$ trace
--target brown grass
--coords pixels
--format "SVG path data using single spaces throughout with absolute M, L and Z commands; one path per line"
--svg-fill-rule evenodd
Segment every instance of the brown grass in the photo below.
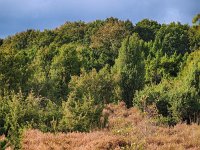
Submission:
M 23 149 L 30 150 L 45 150 L 54 149 L 59 150 L 63 149 L 72 150 L 72 149 L 77 150 L 84 150 L 103 149 L 101 150 L 108 149 L 120 149 L 120 147 L 123 147 L 128 144 L 121 136 L 115 136 L 111 134 L 108 132 L 101 131 L 97 131 L 89 133 L 71 133 L 65 134 L 61 133 L 55 134 L 47 133 L 43 133 L 37 130 L 28 130 L 25 134 L 25 136 L 23 142 Z
M 200 148 L 200 126 L 199 126 L 195 124 L 189 125 L 183 124 L 179 124 L 172 128 L 157 127 L 157 129 L 155 133 L 147 138 L 147 145 L 149 149 L 162 149 L 160 150 L 173 149 L 182 150 L 186 149 L 195 150 L 199 150 Z
M 182 150 L 187 149 L 192 150 L 196 150 L 200 149 L 200 126 L 195 124 L 189 125 L 183 124 L 179 124 L 174 127 L 165 127 L 157 126 L 154 121 L 145 114 L 143 114 L 135 108 L 127 109 L 123 102 L 118 105 L 109 104 L 105 110 L 103 111 L 104 115 L 110 116 L 108 118 L 109 123 L 107 124 L 106 128 L 99 131 L 95 131 L 88 133 L 66 133 L 68 134 L 60 133 L 55 134 L 51 133 L 43 133 L 37 130 L 28 130 L 24 133 L 24 137 L 22 143 L 23 149 L 30 150 L 46 150 L 53 149 L 58 150 L 62 149 L 71 150 L 99 150 L 122 149 L 133 149 L 168 150 Z

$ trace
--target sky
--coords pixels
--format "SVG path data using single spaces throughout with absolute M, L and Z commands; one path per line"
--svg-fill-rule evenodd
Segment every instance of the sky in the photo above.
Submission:
M 192 19 L 196 14 L 200 13 L 200 0 L 0 0 L 0 38 L 4 38 L 10 35 L 29 29 L 37 29 L 41 30 L 48 29 L 52 29 L 58 27 L 63 24 L 67 21 L 82 21 L 89 22 L 93 21 L 97 19 L 105 19 L 109 17 L 115 17 L 124 20 L 130 19 L 134 24 L 143 19 L 147 18 L 158 21 L 160 23 L 169 23 L 174 21 L 183 23 L 190 24 Z

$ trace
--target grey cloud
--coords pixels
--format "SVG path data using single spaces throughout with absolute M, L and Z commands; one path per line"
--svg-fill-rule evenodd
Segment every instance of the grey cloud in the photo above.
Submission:
M 38 29 L 53 28 L 62 24 L 66 21 L 72 21 L 81 20 L 86 22 L 98 19 L 104 19 L 111 16 L 119 18 L 124 20 L 127 19 L 131 20 L 135 23 L 142 19 L 147 18 L 151 19 L 156 20 L 161 23 L 168 23 L 174 21 L 179 21 L 183 23 L 190 23 L 193 16 L 200 12 L 200 3 L 196 0 L 0 0 L 0 37 L 4 37 L 11 34 L 28 29 L 29 28 Z

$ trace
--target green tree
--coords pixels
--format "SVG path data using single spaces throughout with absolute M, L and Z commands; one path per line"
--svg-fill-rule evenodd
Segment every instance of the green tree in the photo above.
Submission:
M 147 42 L 150 41 L 154 41 L 156 34 L 160 28 L 162 26 L 157 22 L 152 20 L 144 19 L 143 20 L 137 23 L 134 29 L 135 32 L 138 33 L 138 34 L 141 38 L 142 39 Z
M 90 23 L 87 23 L 86 26 L 84 38 L 84 45 L 85 43 L 88 47 L 90 45 L 91 41 L 91 37 L 98 31 L 101 26 L 103 26 L 104 22 L 105 21 L 99 20 L 97 20 Z
M 193 18 L 192 23 L 195 24 L 200 25 L 200 14 L 198 14 Z
M 53 42 L 54 41 L 56 37 L 56 33 L 54 31 L 50 30 L 44 30 L 44 31 L 39 33 L 38 37 L 35 41 L 37 47 L 41 48 L 50 46 L 51 42 L 52 44 Z
M 72 44 L 67 44 L 69 45 L 63 45 L 59 50 L 57 56 L 56 54 L 52 60 L 49 72 L 50 74 L 50 80 L 53 90 L 51 91 L 54 97 L 55 97 L 58 99 L 66 99 L 66 98 L 68 91 L 68 84 L 71 78 L 71 76 L 78 75 L 79 75 L 80 71 L 80 63 L 77 54 L 76 50 L 76 46 Z
M 200 55 L 200 51 L 198 50 L 189 55 L 185 65 L 183 69 L 178 76 L 179 77 L 169 80 L 164 80 L 157 85 L 147 86 L 141 91 L 136 93 L 135 98 L 134 96 L 133 103 L 135 104 L 144 110 L 150 105 L 154 103 L 154 105 L 155 103 L 159 113 L 163 116 L 168 118 L 169 123 L 177 123 L 183 121 L 187 121 L 187 123 L 195 122 L 199 123 L 200 113 L 200 61 L 199 57 Z
M 184 57 L 179 54 L 179 55 L 175 53 L 173 55 L 169 56 L 165 54 L 166 55 L 162 56 L 162 53 L 158 51 L 154 57 L 153 58 L 150 54 L 145 61 L 145 66 L 146 72 L 145 77 L 146 83 L 153 83 L 157 84 L 160 83 L 163 78 L 177 77 L 177 75 L 178 75 L 183 63 L 184 63 L 186 55 Z
M 98 55 L 95 50 L 92 49 L 87 46 L 79 46 L 78 45 L 77 50 L 78 57 L 81 63 L 81 68 L 87 71 L 88 72 L 92 70 L 93 68 L 97 70 L 100 70 L 102 67 L 103 66 L 99 63 L 98 58 L 99 58 Z
M 168 25 L 162 25 L 162 26 L 156 35 L 155 41 L 153 47 L 153 52 L 156 53 L 157 51 L 161 51 L 163 54 L 172 55 L 175 53 L 180 54 L 184 54 L 187 52 L 189 52 L 189 41 L 188 34 L 189 26 L 187 25 L 183 25 L 179 23 L 171 23 Z
M 197 14 L 193 19 L 193 26 L 191 27 L 190 28 L 188 32 L 189 36 L 190 43 L 190 47 L 191 51 L 193 51 L 199 48 L 200 46 L 200 14 Z
M 31 58 L 30 53 L 32 53 L 33 49 L 29 49 L 15 50 L 8 47 L 4 47 L 0 53 L 0 58 L 1 58 L 0 62 L 1 66 L 0 71 L 0 80 L 1 91 L 0 93 L 4 91 L 5 90 L 10 91 L 14 90 L 15 91 L 19 91 L 20 89 L 25 92 L 27 91 L 28 87 L 28 81 L 31 75 L 31 72 L 29 68 L 29 64 L 31 63 Z
M 200 113 L 200 58 L 200 50 L 196 50 L 196 51 L 192 53 L 189 55 L 185 65 L 178 78 L 175 82 L 173 87 L 172 89 L 169 93 L 171 99 L 170 100 L 172 106 L 171 110 L 173 114 L 173 116 L 177 117 L 179 120 L 186 121 L 189 123 L 191 122 L 195 122 L 199 123 Z
M 188 32 L 189 36 L 190 46 L 190 50 L 193 51 L 197 50 L 200 46 L 200 25 L 198 26 L 194 26 L 190 28 Z
M 116 93 L 118 89 L 116 84 L 112 77 L 112 75 L 110 72 L 108 67 L 105 67 L 98 72 L 94 69 L 88 73 L 84 71 L 82 72 L 80 76 L 73 76 L 69 84 L 69 92 L 70 92 L 68 96 L 72 95 L 70 93 L 74 94 L 75 96 L 75 98 L 80 99 L 85 95 L 86 96 L 90 95 L 94 98 L 95 102 L 95 104 L 102 103 L 108 103 L 113 102 L 119 100 L 118 96 Z
M 86 26 L 87 25 L 83 22 L 79 21 L 80 22 L 66 22 L 66 23 L 55 30 L 54 31 L 55 35 L 56 34 L 55 40 L 54 38 L 54 43 L 58 45 L 59 46 L 63 46 L 61 45 L 72 43 L 70 42 L 83 43 L 85 34 Z
M 121 43 L 124 38 L 128 35 L 130 35 L 132 31 L 129 29 L 131 29 L 130 25 L 131 26 L 130 22 L 126 21 L 127 22 L 119 21 L 118 19 L 114 18 L 108 18 L 105 22 L 103 26 L 101 26 L 95 34 L 91 36 L 91 43 L 90 47 L 96 52 L 93 53 L 97 54 L 98 58 L 97 58 L 99 63 L 101 66 L 102 69 L 105 64 L 108 64 L 112 66 L 114 65 L 114 62 L 118 55 L 118 51 L 121 46 Z
M 182 25 L 179 23 L 172 23 L 168 25 L 164 24 L 157 33 L 156 36 L 154 43 L 149 48 L 149 53 L 145 62 L 146 66 L 146 82 L 152 82 L 157 84 L 164 78 L 172 77 L 176 77 L 178 74 L 182 66 L 188 53 L 190 53 L 190 45 L 188 33 L 189 27 L 188 25 Z
M 143 47 L 143 41 L 139 39 L 138 35 L 136 34 L 131 35 L 133 36 L 128 37 L 123 41 L 122 46 L 119 51 L 119 55 L 116 61 L 114 68 L 114 72 L 116 72 L 116 75 L 119 76 L 119 84 L 121 88 L 122 94 L 122 98 L 126 103 L 128 107 L 131 107 L 132 105 L 132 100 L 133 96 L 136 91 L 136 90 L 140 90 L 143 87 L 144 83 L 145 68 L 143 55 L 142 51 Z
M 73 76 L 69 84 L 69 89 L 70 91 L 67 100 L 67 102 L 63 102 L 63 107 L 62 111 L 63 113 L 63 117 L 60 123 L 60 129 L 66 131 L 76 131 L 74 130 L 83 131 L 88 131 L 93 128 L 100 127 L 104 124 L 106 120 L 105 121 L 103 117 L 103 122 L 100 122 L 100 118 L 102 117 L 102 111 L 105 103 L 106 104 L 118 100 L 117 94 L 118 90 L 118 89 L 115 83 L 112 78 L 112 76 L 109 71 L 109 68 L 105 67 L 98 72 L 94 69 L 90 72 L 88 73 L 84 72 L 79 76 Z
M 3 39 L 0 38 L 0 47 L 3 43 Z
M 52 46 L 50 47 L 42 47 L 38 49 L 37 48 L 33 58 L 33 59 L 30 65 L 29 64 L 29 68 L 31 71 L 31 75 L 29 79 L 29 86 L 37 95 L 41 95 L 42 96 L 47 97 L 53 100 L 54 97 L 51 95 L 52 89 L 52 84 L 51 80 L 50 75 L 51 64 L 53 59 L 58 52 L 58 50 L 56 47 Z
M 0 96 L 0 130 L 1 134 L 5 134 L 9 141 L 15 149 L 19 149 L 21 145 L 21 138 L 23 129 L 28 128 L 35 128 L 39 129 L 43 131 L 54 131 L 53 127 L 57 129 L 57 126 L 52 126 L 52 121 L 57 121 L 61 118 L 60 113 L 57 106 L 49 100 L 45 98 L 39 97 L 35 97 L 33 93 L 30 93 L 26 96 L 20 92 L 16 94 L 13 92 L 9 93 L 5 93 L 4 96 Z

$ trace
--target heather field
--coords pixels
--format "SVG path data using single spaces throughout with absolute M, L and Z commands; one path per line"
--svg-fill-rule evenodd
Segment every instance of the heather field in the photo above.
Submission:
M 151 114 L 145 114 L 134 108 L 128 109 L 125 106 L 123 102 L 118 105 L 111 104 L 107 106 L 103 113 L 108 116 L 108 123 L 106 128 L 99 130 L 86 133 L 73 132 L 71 133 L 43 133 L 38 130 L 32 130 L 30 129 L 24 132 L 22 143 L 22 149 L 27 150 L 48 150 L 52 149 L 59 150 L 63 149 L 70 150 L 117 150 L 121 149 L 134 150 L 141 150 L 145 149 L 152 150 L 196 150 L 200 149 L 200 126 L 194 124 L 190 125 L 182 124 L 178 124 L 173 127 L 157 125 Z

